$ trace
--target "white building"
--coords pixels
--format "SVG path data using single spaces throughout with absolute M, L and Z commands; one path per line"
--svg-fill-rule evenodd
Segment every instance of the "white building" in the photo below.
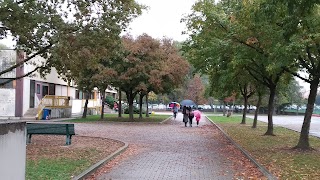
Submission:
M 42 108 L 47 107 L 52 110 L 52 117 L 61 117 L 61 113 L 67 113 L 61 110 L 67 107 L 70 108 L 68 115 L 75 114 L 80 114 L 84 105 L 84 93 L 76 88 L 76 85 L 72 82 L 68 83 L 61 79 L 55 68 L 51 68 L 51 73 L 44 78 L 41 78 L 39 74 L 35 73 L 31 76 L 12 81 L 11 82 L 0 87 L 0 116 L 9 117 L 24 117 L 26 116 L 31 117 L 38 113 Z M 0 72 L 25 59 L 26 57 L 25 53 L 12 50 L 0 50 Z M 0 82 L 26 74 L 34 69 L 36 67 L 31 63 L 27 63 L 11 71 L 0 76 Z M 89 107 L 98 109 L 97 108 L 101 106 L 101 99 L 97 89 L 95 89 L 90 96 Z M 37 64 L 45 61 L 46 60 L 38 56 L 31 60 Z M 115 94 L 117 91 L 110 91 L 106 90 L 110 93 Z

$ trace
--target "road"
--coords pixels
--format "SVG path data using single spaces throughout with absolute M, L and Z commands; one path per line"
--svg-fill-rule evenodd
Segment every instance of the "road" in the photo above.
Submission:
M 273 116 L 273 124 L 275 125 L 284 127 L 290 129 L 300 132 L 302 127 L 304 116 Z M 320 137 L 320 117 L 312 117 L 311 122 L 309 134 L 318 137 Z M 258 120 L 264 122 L 268 122 L 268 117 L 265 115 L 259 115 L 258 118 Z M 248 117 L 253 119 L 254 116 L 250 115 L 246 117 Z

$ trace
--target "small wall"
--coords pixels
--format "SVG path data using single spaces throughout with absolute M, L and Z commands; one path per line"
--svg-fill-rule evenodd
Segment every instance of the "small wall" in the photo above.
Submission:
M 71 100 L 72 104 L 72 113 L 74 114 L 78 114 L 82 112 L 82 108 L 83 104 L 82 106 L 82 100 L 78 99 L 73 99 L 75 100 Z
M 26 122 L 16 122 L 0 121 L 0 173 L 1 179 L 11 180 L 25 180 L 26 155 Z
M 1 89 L 0 87 L 0 116 L 4 116 L 9 117 L 7 116 L 15 117 L 15 93 L 16 95 L 15 89 Z
M 51 119 L 60 118 L 70 118 L 71 116 L 71 107 L 69 108 L 55 108 L 51 109 Z
M 82 114 L 83 112 L 85 101 L 86 100 L 73 99 L 75 100 L 71 100 L 72 106 L 72 114 Z M 97 112 L 96 108 L 97 106 L 101 106 L 101 104 L 100 100 L 94 100 L 90 99 L 88 103 L 88 115 L 95 115 L 101 112 Z

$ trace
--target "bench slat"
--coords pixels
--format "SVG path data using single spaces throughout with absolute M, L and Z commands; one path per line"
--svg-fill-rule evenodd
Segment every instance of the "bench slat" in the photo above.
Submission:
M 31 143 L 31 140 L 32 134 L 41 134 L 60 135 L 66 135 L 66 145 L 70 145 L 71 143 L 71 139 L 72 135 L 75 135 L 74 126 L 74 124 L 54 124 L 36 123 L 27 123 L 26 128 L 27 126 L 27 143 Z
M 75 135 L 74 126 L 74 124 L 41 124 L 27 123 L 27 134 L 51 134 L 64 135 L 68 134 L 71 135 Z

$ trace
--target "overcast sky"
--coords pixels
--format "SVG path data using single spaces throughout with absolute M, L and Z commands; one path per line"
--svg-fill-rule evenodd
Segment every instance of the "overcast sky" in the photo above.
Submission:
M 195 0 L 136 0 L 138 3 L 146 5 L 150 8 L 146 11 L 144 11 L 142 15 L 135 19 L 130 25 L 128 31 L 130 35 L 137 36 L 146 33 L 154 38 L 158 38 L 167 37 L 175 40 L 182 41 L 188 37 L 180 34 L 186 29 L 184 23 L 180 23 L 181 18 L 185 15 L 190 14 L 192 5 L 197 1 Z
M 149 9 L 143 12 L 143 14 L 137 18 L 132 22 L 127 30 L 128 33 L 134 36 L 137 36 L 146 33 L 151 36 L 155 38 L 159 38 L 166 37 L 179 41 L 186 40 L 187 36 L 181 34 L 185 29 L 185 25 L 179 22 L 184 15 L 190 14 L 192 5 L 197 1 L 195 0 L 136 0 L 138 3 L 143 4 L 149 7 Z M 1 40 L 0 39 L 0 43 L 4 44 L 10 47 L 12 47 L 14 43 L 9 39 Z

